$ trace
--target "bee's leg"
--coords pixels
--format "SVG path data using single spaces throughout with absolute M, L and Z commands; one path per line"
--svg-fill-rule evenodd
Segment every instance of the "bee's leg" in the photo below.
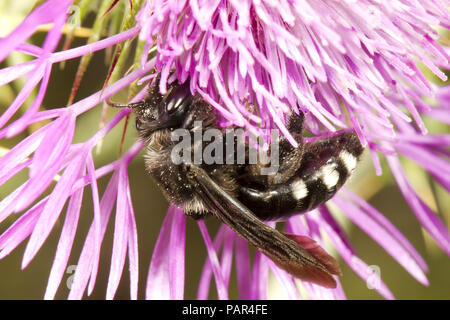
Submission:
M 211 117 L 212 114 L 215 114 L 213 107 L 198 96 L 194 96 L 189 102 L 190 105 L 189 112 L 185 114 L 183 122 L 180 126 L 180 128 L 191 130 L 195 128 L 194 123 L 201 120 L 203 128 L 208 128 L 214 125 L 217 121 L 216 117 Z M 185 90 L 190 90 L 188 84 Z M 187 91 L 189 95 L 191 91 Z
M 191 199 L 183 203 L 183 210 L 186 216 L 188 216 L 196 220 L 205 218 L 208 214 L 208 211 L 205 206 L 203 202 L 199 199 L 197 195 L 193 194 Z
M 159 89 L 160 81 L 161 77 L 161 73 L 158 73 L 153 83 L 149 88 L 148 95 L 148 99 L 152 99 L 152 103 L 155 105 L 159 104 L 162 101 L 163 97 L 160 92 Z
M 302 160 L 304 145 L 302 133 L 303 129 L 304 116 L 301 112 L 299 116 L 293 112 L 288 122 L 287 128 L 299 145 L 295 148 L 286 137 L 282 136 L 279 141 L 279 167 L 276 173 L 271 179 L 270 184 L 280 184 L 284 183 L 291 178 L 300 167 Z
M 242 181 L 246 185 L 250 185 L 261 184 L 267 187 L 269 187 L 274 184 L 281 184 L 287 181 L 300 167 L 303 153 L 304 145 L 302 134 L 304 117 L 303 112 L 298 115 L 293 112 L 290 117 L 287 124 L 287 128 L 297 143 L 297 147 L 292 146 L 291 142 L 285 137 L 281 136 L 278 141 L 278 145 L 274 145 L 278 148 L 278 156 L 274 151 L 273 149 L 269 150 L 271 161 L 274 156 L 278 157 L 278 168 L 275 169 L 275 173 L 267 174 L 261 174 L 266 170 L 269 165 L 273 167 L 273 163 L 267 164 L 260 164 L 262 163 L 248 165 Z
M 300 168 L 284 183 L 263 188 L 246 185 L 241 185 L 239 189 L 239 200 L 252 210 L 258 217 L 264 220 L 270 220 L 288 217 L 293 214 L 311 210 L 330 199 L 342 186 L 349 177 L 355 168 L 363 149 L 355 132 L 344 132 L 334 136 L 321 139 L 305 144 Z
M 184 211 L 185 215 L 195 220 L 197 220 L 204 219 L 208 214 L 208 212 L 198 211 Z

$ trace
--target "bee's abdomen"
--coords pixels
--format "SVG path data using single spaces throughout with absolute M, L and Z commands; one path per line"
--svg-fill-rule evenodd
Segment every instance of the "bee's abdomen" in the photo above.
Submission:
M 311 210 L 333 197 L 334 195 L 347 180 L 355 168 L 361 151 L 352 153 L 346 150 L 341 150 L 338 154 L 331 156 L 327 156 L 325 163 L 323 158 L 318 158 L 312 155 L 309 159 L 307 154 L 306 154 L 302 165 L 296 174 L 285 183 L 271 186 L 270 188 L 263 190 L 259 190 L 256 188 L 241 186 L 239 193 L 239 199 L 261 219 L 266 220 L 284 219 L 289 217 L 294 214 Z

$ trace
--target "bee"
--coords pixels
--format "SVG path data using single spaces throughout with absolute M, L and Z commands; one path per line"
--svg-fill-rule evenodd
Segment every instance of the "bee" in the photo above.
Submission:
M 333 275 L 342 275 L 337 261 L 309 237 L 284 233 L 269 226 L 262 221 L 285 219 L 295 214 L 311 210 L 333 197 L 353 172 L 363 149 L 355 132 L 342 132 L 336 135 L 306 143 L 302 135 L 304 118 L 302 112 L 298 115 L 293 112 L 287 122 L 287 128 L 299 145 L 295 148 L 283 135 L 279 139 L 279 166 L 277 172 L 267 175 L 260 175 L 261 164 L 235 164 L 215 163 L 211 164 L 186 162 L 174 163 L 171 155 L 177 143 L 171 136 L 176 129 L 184 129 L 192 135 L 199 130 L 203 132 L 210 129 L 216 129 L 224 133 L 225 130 L 218 125 L 218 115 L 216 109 L 198 95 L 191 95 L 189 80 L 182 84 L 174 83 L 169 86 L 166 95 L 159 94 L 159 75 L 149 89 L 147 97 L 142 102 L 126 105 L 111 104 L 114 106 L 132 108 L 136 116 L 136 129 L 146 148 L 146 168 L 158 185 L 169 202 L 182 208 L 185 214 L 198 220 L 212 214 L 272 260 L 280 267 L 297 278 L 329 288 L 336 288 L 336 282 Z M 192 154 L 196 146 L 194 142 L 191 146 Z M 198 122 L 202 122 L 202 127 L 198 127 Z

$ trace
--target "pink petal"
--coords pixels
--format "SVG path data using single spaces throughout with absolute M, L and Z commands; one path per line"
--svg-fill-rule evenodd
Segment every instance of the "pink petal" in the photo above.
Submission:
M 251 298 L 253 300 L 267 300 L 267 291 L 268 279 L 269 271 L 268 258 L 261 253 L 260 251 L 256 251 L 253 267 L 251 285 L 252 283 L 251 290 L 252 293 Z
M 82 154 L 71 162 L 65 170 L 50 196 L 31 236 L 25 251 L 22 264 L 22 268 L 25 268 L 33 258 L 47 238 L 60 214 L 67 199 L 70 195 L 72 186 L 80 172 L 85 160 L 86 156 Z
M 6 137 L 11 137 L 15 136 L 23 131 L 29 125 L 30 121 L 36 113 L 42 102 L 46 93 L 51 72 L 52 68 L 52 64 L 46 64 L 44 72 L 42 76 L 41 84 L 38 93 L 31 106 L 27 110 L 24 114 L 7 129 Z
M 155 246 L 153 250 L 152 258 L 150 264 L 147 280 L 146 299 L 153 300 L 165 300 L 170 299 L 170 287 L 167 285 L 170 284 L 169 275 L 169 257 L 170 253 L 169 251 L 171 230 L 176 209 L 172 205 L 169 209 L 161 229 Z
M 106 298 L 109 300 L 113 299 L 115 293 L 119 284 L 125 262 L 128 241 L 129 211 L 127 200 L 127 186 L 125 180 L 127 181 L 126 170 L 123 166 L 119 170 L 119 176 L 118 193 L 116 209 L 113 247 L 111 261 L 111 267 L 108 282 Z
M 38 148 L 47 131 L 52 128 L 52 124 L 48 124 L 21 141 L 15 146 L 5 155 L 0 159 L 0 176 L 2 180 L 5 175 L 16 165 L 25 161 L 28 156 Z
M 0 117 L 0 128 L 2 128 L 12 117 L 22 105 L 27 98 L 38 83 L 42 78 L 44 74 L 46 68 L 45 64 L 42 63 L 38 65 L 37 64 L 36 68 L 30 77 L 12 103 L 4 113 Z M 7 131 L 3 130 L 0 133 L 0 137 L 7 135 Z
M 32 233 L 39 218 L 49 198 L 45 198 L 39 202 L 25 213 L 10 226 L 0 237 L 0 259 L 6 256 L 18 246 L 23 241 Z
M 56 162 L 58 158 L 59 158 L 67 152 L 73 137 L 75 121 L 72 113 L 68 112 L 53 122 L 51 127 L 47 130 L 45 135 L 35 153 L 33 159 L 33 164 L 30 169 L 29 174 L 31 178 L 35 177 L 43 171 Z
M 130 298 L 133 300 L 137 300 L 138 289 L 139 271 L 138 249 L 137 228 L 132 204 L 131 199 L 129 192 L 127 192 L 127 197 L 130 215 L 129 220 L 130 226 L 129 224 L 128 245 L 128 249 L 130 276 Z M 183 283 L 183 289 L 184 287 L 184 281 Z
M 398 229 L 387 219 L 379 212 L 368 203 L 359 197 L 355 194 L 346 189 L 342 189 L 342 192 L 349 197 L 353 201 L 359 205 L 362 209 L 374 219 L 392 235 L 409 253 L 414 259 L 424 272 L 428 272 L 428 268 L 424 260 L 414 247 Z
M 45 170 L 39 170 L 36 176 L 31 177 L 27 182 L 22 195 L 17 198 L 16 203 L 15 210 L 20 211 L 24 209 L 34 201 L 37 197 L 41 195 L 53 180 L 58 171 L 62 170 L 65 160 L 65 155 L 68 151 L 70 147 L 70 143 L 72 140 L 75 123 L 75 119 L 71 116 L 66 122 L 62 121 L 55 124 L 56 128 L 62 125 L 66 125 L 66 130 L 57 143 L 57 146 L 48 145 L 42 146 L 42 142 L 40 146 L 49 152 L 54 151 L 51 149 L 55 146 L 56 154 L 51 153 L 51 162 L 35 164 L 40 166 L 40 168 L 45 168 Z M 78 161 L 72 160 L 72 164 Z M 80 158 L 79 161 L 85 161 Z
M 403 170 L 398 158 L 391 156 L 386 157 L 392 173 L 400 189 L 406 200 L 421 223 L 424 227 L 441 247 L 446 253 L 450 255 L 450 236 L 445 225 L 441 222 L 434 212 L 428 208 L 418 196 L 410 185 Z
M 198 220 L 197 223 L 204 240 L 212 268 L 216 283 L 218 298 L 221 300 L 228 300 L 228 292 L 227 288 L 221 269 L 217 256 L 217 254 L 213 246 L 211 239 L 209 235 L 205 224 L 203 220 Z
M 344 260 L 357 275 L 363 280 L 367 282 L 370 279 L 375 279 L 380 285 L 374 289 L 387 299 L 394 299 L 394 297 L 389 289 L 377 274 L 373 274 L 372 269 L 359 258 L 354 252 L 353 248 L 350 247 L 345 236 L 334 229 L 330 227 L 329 220 L 335 221 L 334 220 L 326 208 L 322 208 L 321 211 L 323 218 L 319 215 L 311 217 L 312 220 L 319 224 L 321 228 L 325 231 L 330 238 L 333 244 Z
M 185 266 L 185 243 L 186 221 L 186 216 L 182 210 L 178 208 L 175 208 L 171 233 L 170 238 L 170 245 L 169 250 L 170 254 L 169 259 L 169 275 L 170 295 L 171 299 L 182 300 L 184 296 L 185 272 L 184 270 Z
M 96 278 L 92 276 L 93 271 L 92 268 L 95 259 L 100 259 L 99 255 L 100 253 L 95 251 L 95 248 L 93 244 L 95 240 L 95 227 L 92 223 L 87 236 L 80 256 L 74 276 L 70 293 L 68 298 L 72 300 L 82 298 L 90 277 L 92 282 L 95 282 Z M 101 240 L 103 239 L 112 209 L 115 203 L 118 187 L 118 172 L 114 172 L 103 195 L 100 205 L 101 211 Z
M 251 285 L 250 264 L 249 266 L 250 258 L 248 250 L 248 245 L 246 241 L 240 237 L 235 237 L 235 251 L 237 284 L 239 296 L 239 299 L 246 300 L 251 298 L 250 291 Z
M 272 272 L 279 283 L 284 289 L 288 299 L 296 300 L 300 299 L 300 297 L 293 277 L 287 273 L 283 270 L 279 268 L 274 264 L 272 260 L 268 259 L 267 260 L 268 264 Z
M 44 298 L 48 300 L 53 299 L 60 284 L 67 266 L 76 232 L 79 218 L 84 188 L 81 188 L 72 195 L 68 206 L 64 223 L 57 249 L 51 271 L 49 277 L 47 287 Z
M 65 15 L 69 6 L 73 2 L 70 0 L 50 0 L 45 2 L 26 16 L 26 17 L 18 27 L 5 38 L 0 39 L 0 46 L 3 50 L 0 54 L 0 61 L 3 61 L 9 54 L 13 50 L 33 34 L 39 25 L 54 22 L 54 19 Z
M 227 287 L 229 286 L 229 281 L 231 272 L 233 257 L 233 253 L 234 241 L 236 237 L 236 234 L 230 229 L 226 226 L 225 227 L 224 243 L 223 246 L 221 260 L 221 268 L 222 273 L 224 276 L 224 280 Z
M 304 214 L 309 230 L 305 227 L 299 217 L 293 217 L 286 222 L 286 232 L 292 233 L 298 235 L 306 235 L 313 239 L 320 244 L 323 248 L 325 248 L 318 225 L 312 224 L 309 218 L 310 216 L 314 216 L 317 212 L 313 211 L 309 213 Z M 336 280 L 338 286 L 334 289 L 329 289 L 312 283 L 306 282 L 302 282 L 302 286 L 305 288 L 308 293 L 308 299 L 327 300 L 340 300 L 345 299 L 345 295 L 343 291 L 342 286 L 338 277 Z
M 89 153 L 87 159 L 86 163 L 87 163 L 88 176 L 91 183 L 92 196 L 94 211 L 94 224 L 93 222 L 95 233 L 95 251 L 100 253 L 101 233 L 101 213 L 99 196 L 97 182 L 95 175 L 95 168 L 91 152 Z M 93 288 L 93 282 L 91 282 L 88 288 L 88 295 L 92 294 Z M 97 271 L 98 265 L 95 264 L 98 263 L 98 260 L 94 260 L 94 263 L 92 269 Z M 93 277 L 96 277 L 96 274 L 94 273 Z
M 4 68 L 0 70 L 0 86 L 3 86 L 21 77 L 30 72 L 36 68 L 37 61 L 35 60 L 31 60 L 33 61 L 28 61 L 23 63 L 12 66 L 9 66 Z
M 332 200 L 349 218 L 372 238 L 377 242 L 396 260 L 418 281 L 427 286 L 428 282 L 426 276 L 420 266 L 414 258 L 392 234 L 382 225 L 377 221 L 368 215 L 365 211 L 342 198 L 338 194 Z
M 209 296 L 210 285 L 213 272 L 210 261 L 208 256 L 205 262 L 203 268 L 198 287 L 197 300 L 207 300 Z M 225 226 L 222 225 L 216 235 L 214 241 L 213 245 L 216 252 L 219 252 L 223 246 L 225 230 Z
M 3 221 L 13 213 L 15 204 L 16 204 L 15 201 L 22 193 L 27 184 L 26 182 L 17 188 L 7 196 L 0 202 L 0 222 L 2 222 Z

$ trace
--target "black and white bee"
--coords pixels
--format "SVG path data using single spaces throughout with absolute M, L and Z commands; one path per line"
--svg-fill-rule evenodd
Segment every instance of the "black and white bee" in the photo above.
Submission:
M 346 132 L 327 138 L 308 143 L 302 137 L 304 115 L 292 113 L 287 126 L 299 146 L 295 148 L 283 137 L 279 138 L 279 169 L 275 174 L 262 176 L 257 169 L 258 165 L 218 164 L 196 164 L 188 163 L 174 164 L 171 158 L 171 152 L 177 142 L 170 137 L 174 129 L 183 128 L 193 132 L 199 128 L 194 128 L 194 122 L 202 121 L 202 130 L 215 129 L 224 130 L 217 125 L 218 116 L 214 108 L 200 97 L 191 95 L 188 81 L 183 84 L 171 84 L 163 97 L 159 92 L 159 76 L 156 81 L 150 88 L 147 96 L 143 101 L 128 105 L 113 104 L 114 107 L 131 107 L 136 115 L 136 127 L 140 137 L 146 144 L 146 167 L 159 186 L 169 202 L 182 208 L 186 215 L 199 219 L 211 214 L 227 225 L 286 271 L 300 279 L 331 288 L 336 288 L 336 282 L 332 275 L 341 275 L 337 261 L 329 255 L 313 240 L 305 236 L 286 234 L 268 226 L 261 220 L 275 220 L 284 219 L 294 214 L 309 211 L 330 199 L 346 181 L 354 170 L 363 149 L 356 134 L 352 132 Z

